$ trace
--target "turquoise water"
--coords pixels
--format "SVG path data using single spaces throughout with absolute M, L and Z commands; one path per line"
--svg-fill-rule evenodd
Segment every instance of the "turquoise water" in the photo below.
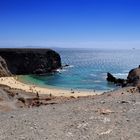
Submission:
M 113 74 L 117 77 L 122 78 L 126 78 L 128 73 L 130 69 L 137 67 L 140 63 L 140 50 L 101 50 L 81 49 L 57 49 L 56 51 L 60 53 L 63 65 L 64 64 L 69 64 L 70 66 L 58 71 L 57 73 L 48 75 L 46 76 L 24 76 L 23 75 L 22 80 L 31 84 L 36 84 L 42 86 L 48 86 L 58 88 L 62 88 L 84 90 L 111 90 L 115 88 L 116 87 L 112 84 L 108 83 L 106 80 L 106 76 L 107 72 L 111 72 Z

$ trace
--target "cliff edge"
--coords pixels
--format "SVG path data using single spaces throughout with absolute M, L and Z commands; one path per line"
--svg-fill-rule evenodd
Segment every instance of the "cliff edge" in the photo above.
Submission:
M 22 48 L 24 49 L 15 49 L 11 48 L 11 49 L 2 48 L 1 50 L 0 48 L 0 76 L 10 76 L 11 74 L 16 75 L 36 74 L 43 74 L 51 72 L 61 67 L 61 59 L 59 54 L 53 50 L 49 49 L 28 49 Z

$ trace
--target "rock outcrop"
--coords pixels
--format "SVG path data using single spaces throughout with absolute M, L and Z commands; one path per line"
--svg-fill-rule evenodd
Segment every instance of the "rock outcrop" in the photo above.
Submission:
M 131 70 L 130 71 L 127 77 L 127 79 L 122 79 L 114 77 L 111 73 L 107 73 L 107 81 L 110 82 L 114 83 L 115 84 L 123 87 L 126 86 L 135 86 L 140 88 L 140 65 L 139 67 Z
M 140 65 L 139 67 L 131 70 L 128 75 L 127 80 L 128 78 L 128 83 L 134 86 L 138 86 L 139 85 L 140 87 Z
M 125 79 L 118 78 L 114 77 L 111 73 L 107 73 L 107 81 L 110 82 L 111 82 L 117 85 L 118 86 L 122 86 L 123 87 L 127 85 L 127 80 Z
M 7 65 L 4 59 L 0 56 L 0 77 L 11 76 L 12 75 L 8 69 Z
M 111 73 L 107 73 L 107 81 L 110 82 L 116 83 L 116 79 Z
M 53 71 L 61 67 L 61 60 L 60 55 L 56 52 L 50 49 L 0 49 L 1 62 L 0 65 L 1 70 L 0 72 L 0 76 L 8 76 L 12 74 L 16 75 L 33 74 L 45 74 Z

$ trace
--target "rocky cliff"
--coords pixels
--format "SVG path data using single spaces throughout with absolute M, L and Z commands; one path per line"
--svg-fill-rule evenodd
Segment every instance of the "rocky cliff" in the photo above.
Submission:
M 140 88 L 140 65 L 139 67 L 131 70 L 128 75 L 127 80 L 128 78 L 128 83 L 132 85 L 133 86 L 139 86 Z
M 43 74 L 51 72 L 61 67 L 61 60 L 60 55 L 56 52 L 50 49 L 0 49 L 0 76 L 7 76 L 13 74 L 19 75 L 30 74 Z
M 10 71 L 9 71 L 6 63 L 4 59 L 0 56 L 0 77 L 10 76 L 11 75 Z

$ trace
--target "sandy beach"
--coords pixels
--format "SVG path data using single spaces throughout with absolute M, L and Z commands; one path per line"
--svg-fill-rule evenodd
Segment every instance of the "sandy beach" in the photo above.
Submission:
M 47 88 L 37 86 L 35 85 L 30 85 L 20 82 L 17 77 L 1 77 L 0 80 L 0 84 L 3 85 L 9 86 L 11 88 L 16 89 L 23 90 L 27 92 L 31 92 L 37 94 L 37 93 L 40 94 L 45 94 L 55 96 L 61 96 L 68 97 L 72 96 L 74 97 L 85 96 L 89 96 L 102 94 L 102 92 L 92 91 L 84 91 L 70 90 L 72 89 L 68 90 L 58 89 L 54 89 L 46 87 Z

